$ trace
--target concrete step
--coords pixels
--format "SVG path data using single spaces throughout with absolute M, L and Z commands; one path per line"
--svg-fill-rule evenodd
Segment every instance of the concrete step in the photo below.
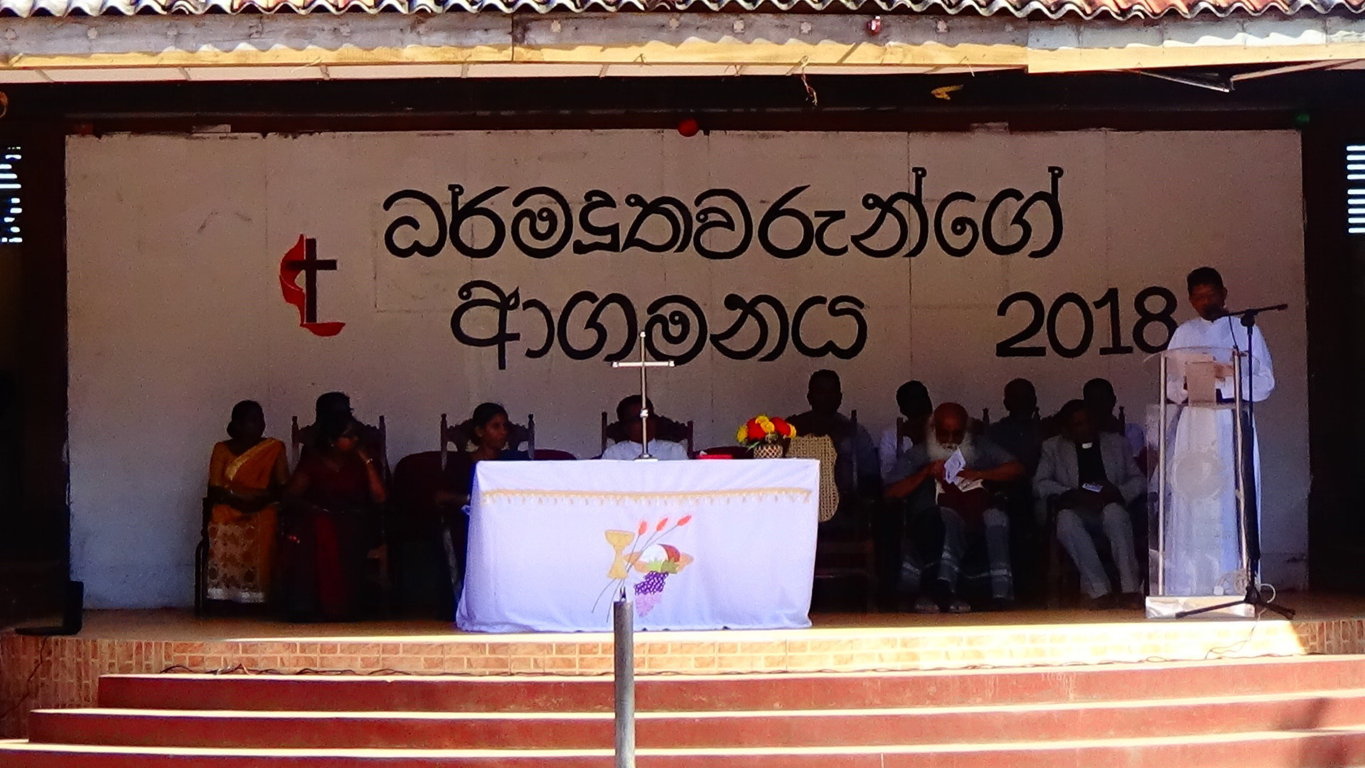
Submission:
M 1083 667 L 932 671 L 926 672 L 639 677 L 637 703 L 640 711 L 744 711 L 1026 704 L 1291 693 L 1304 690 L 1365 689 L 1365 665 L 1358 656 L 1321 656 L 1281 659 L 1105 665 Z M 607 711 L 612 702 L 610 677 L 503 676 L 406 676 L 210 675 L 111 675 L 100 679 L 98 706 L 119 709 L 207 709 L 212 710 L 473 712 L 484 711 L 556 712 Z
M 891 745 L 868 747 L 683 749 L 641 749 L 638 754 L 640 768 L 998 768 L 1092 768 L 1109 765 L 1137 768 L 1244 768 L 1259 766 L 1282 768 L 1341 768 L 1365 764 L 1365 729 L 1309 728 L 1195 736 L 1098 740 L 965 743 L 946 745 Z M 611 750 L 325 750 L 104 747 L 0 742 L 0 764 L 9 768 L 438 768 L 601 768 L 611 765 Z
M 961 741 L 995 743 L 1025 739 L 1033 741 L 1191 736 L 1254 731 L 1273 723 L 1280 730 L 1365 727 L 1365 688 L 1288 694 L 1142 700 L 1115 702 L 875 709 L 640 713 L 637 725 L 637 743 L 644 748 L 797 747 L 954 744 Z M 610 712 L 549 713 L 254 711 L 78 709 L 34 711 L 30 719 L 29 740 L 35 743 L 155 747 L 267 748 L 582 749 L 611 748 L 614 724 Z

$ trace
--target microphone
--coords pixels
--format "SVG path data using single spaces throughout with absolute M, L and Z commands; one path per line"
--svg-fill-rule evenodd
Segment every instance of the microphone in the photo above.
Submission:
M 1288 303 L 1282 303 L 1282 304 L 1262 306 L 1261 307 L 1251 308 L 1235 311 L 1225 311 L 1223 316 L 1233 317 L 1255 315 L 1263 312 L 1278 311 L 1283 311 L 1288 309 Z

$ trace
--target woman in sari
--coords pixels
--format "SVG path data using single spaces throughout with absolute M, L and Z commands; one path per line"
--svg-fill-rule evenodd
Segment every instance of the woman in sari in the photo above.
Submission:
M 286 618 L 297 621 L 335 621 L 359 618 L 364 601 L 366 560 L 368 552 L 382 543 L 377 508 L 387 497 L 377 464 L 360 445 L 359 424 L 352 418 L 339 416 L 319 422 L 312 449 L 302 457 L 286 490 L 286 512 L 282 545 Z
M 208 530 L 209 551 L 206 596 L 208 600 L 245 604 L 261 604 L 267 601 L 271 591 L 276 537 L 279 492 L 288 480 L 284 443 L 264 437 L 265 423 L 261 406 L 253 401 L 243 401 L 234 406 L 227 429 L 229 439 L 214 445 L 210 463 L 208 492 L 211 508 Z

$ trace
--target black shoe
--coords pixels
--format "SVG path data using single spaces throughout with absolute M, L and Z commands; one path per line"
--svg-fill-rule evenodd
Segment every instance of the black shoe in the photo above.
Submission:
M 1111 610 L 1119 607 L 1119 601 L 1116 595 L 1112 593 L 1107 593 L 1099 597 L 1091 598 L 1088 603 L 1089 610 Z
M 1145 610 L 1145 596 L 1139 592 L 1133 593 L 1124 593 L 1119 598 L 1119 606 L 1125 609 L 1138 610 Z

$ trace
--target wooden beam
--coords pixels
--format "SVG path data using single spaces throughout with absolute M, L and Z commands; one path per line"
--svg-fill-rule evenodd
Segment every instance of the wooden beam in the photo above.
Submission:
M 568 16 L 517 16 L 455 13 L 432 16 L 381 14 L 370 16 L 177 16 L 14 18 L 0 21 L 0 80 L 135 79 L 135 69 L 158 79 L 253 79 L 253 68 L 272 79 L 476 76 L 571 76 L 617 68 L 645 75 L 731 75 L 741 73 L 890 73 L 1024 69 L 1037 74 L 1365 59 L 1365 19 L 1308 15 L 1208 21 L 1176 19 L 1148 22 L 1020 20 L 1012 17 L 883 16 L 880 32 L 870 33 L 866 16 L 791 14 L 584 14 Z

